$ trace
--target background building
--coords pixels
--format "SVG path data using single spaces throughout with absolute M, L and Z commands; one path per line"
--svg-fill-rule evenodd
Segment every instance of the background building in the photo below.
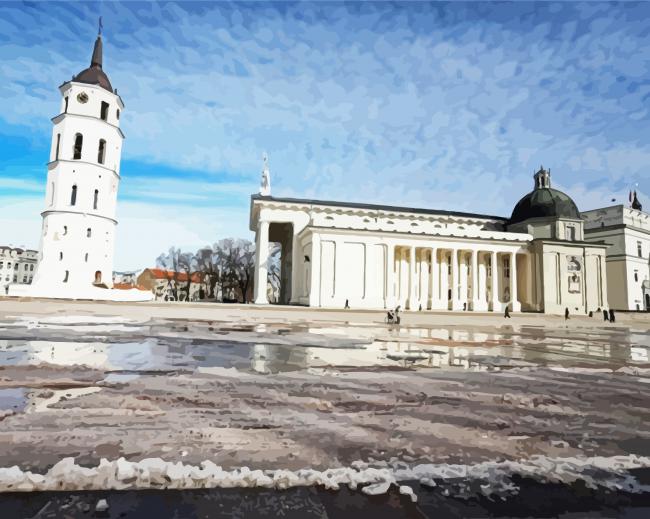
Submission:
M 609 245 L 606 258 L 608 283 L 607 287 L 609 304 L 612 308 L 622 310 L 650 310 L 650 215 L 643 211 L 635 196 L 636 204 L 631 207 L 619 205 L 583 212 L 585 231 L 585 239 L 590 242 L 603 242 Z
M 2 287 L 2 294 L 6 293 L 9 285 L 14 284 L 28 284 L 32 283 L 33 278 L 38 259 L 38 252 L 33 250 L 0 246 L 0 287 Z

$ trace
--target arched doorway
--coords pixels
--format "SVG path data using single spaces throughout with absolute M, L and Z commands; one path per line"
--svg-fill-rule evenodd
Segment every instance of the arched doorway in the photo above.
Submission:
M 94 283 L 97 284 L 101 284 L 102 282 L 102 277 L 101 270 L 100 272 L 99 270 L 95 272 L 95 278 Z

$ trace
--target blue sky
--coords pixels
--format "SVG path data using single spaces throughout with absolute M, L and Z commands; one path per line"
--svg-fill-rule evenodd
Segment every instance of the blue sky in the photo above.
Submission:
M 123 149 L 115 268 L 128 269 L 152 266 L 158 254 L 173 245 L 193 249 L 227 236 L 252 237 L 248 229 L 249 196 L 258 189 L 263 151 L 268 152 L 274 195 L 382 203 L 509 215 L 516 201 L 532 188 L 532 172 L 541 164 L 551 168 L 553 185 L 571 195 L 582 210 L 627 201 L 628 189 L 636 187 L 643 202 L 650 207 L 650 114 L 650 4 L 564 3 L 397 3 L 236 4 L 190 3 L 4 3 L 0 4 L 0 243 L 37 247 L 51 133 L 51 118 L 59 109 L 58 85 L 88 66 L 100 14 L 104 23 L 104 68 L 126 104 L 121 123 L 127 138 Z

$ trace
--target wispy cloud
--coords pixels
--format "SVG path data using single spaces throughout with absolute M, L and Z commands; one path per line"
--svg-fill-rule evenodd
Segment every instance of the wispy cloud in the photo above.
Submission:
M 1 4 L 0 18 L 0 133 L 22 136 L 31 146 L 29 153 L 42 168 L 51 133 L 49 118 L 60 105 L 56 86 L 87 65 L 99 13 L 105 18 L 105 69 L 127 104 L 121 124 L 126 134 L 121 199 L 151 213 L 175 209 L 174 220 L 180 227 L 151 243 L 150 255 L 191 233 L 211 241 L 222 228 L 197 226 L 193 215 L 213 209 L 243 216 L 243 232 L 247 224 L 248 195 L 259 179 L 261 152 L 270 152 L 274 194 L 426 206 L 506 215 L 532 184 L 531 172 L 542 163 L 552 168 L 554 182 L 575 197 L 581 208 L 619 196 L 638 182 L 638 191 L 650 194 L 650 177 L 646 172 L 650 150 L 650 116 L 647 108 L 650 95 L 650 4 L 562 3 L 257 4 L 111 3 L 99 4 Z M 20 175 L 27 182 L 41 182 L 45 173 Z

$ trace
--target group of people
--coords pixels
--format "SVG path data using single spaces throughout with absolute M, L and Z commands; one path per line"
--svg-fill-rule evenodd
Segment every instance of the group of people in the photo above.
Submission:
M 398 305 L 394 310 L 387 310 L 386 323 L 391 324 L 400 324 L 400 319 L 399 312 L 402 307 Z M 612 323 L 616 321 L 614 310 L 612 309 L 607 310 L 603 308 L 602 312 L 604 320 Z M 511 318 L 509 307 L 507 304 L 504 311 L 504 318 Z M 564 314 L 565 320 L 569 320 L 570 313 L 567 306 Z M 346 309 L 350 308 L 348 299 L 346 299 L 344 307 Z M 593 312 L 589 312 L 589 317 L 593 317 Z M 598 308 L 596 312 L 600 313 L 602 309 Z M 420 304 L 419 311 L 422 311 L 422 306 Z M 465 305 L 464 310 L 467 309 Z

